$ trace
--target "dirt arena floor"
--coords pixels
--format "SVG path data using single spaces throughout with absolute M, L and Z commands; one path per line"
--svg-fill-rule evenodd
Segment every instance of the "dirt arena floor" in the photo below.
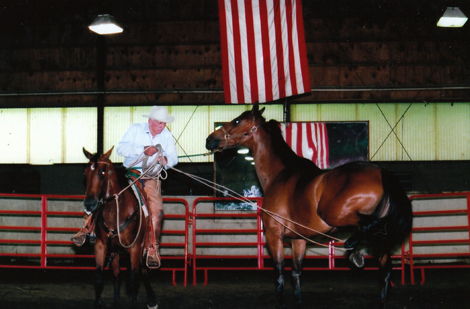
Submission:
M 176 308 L 226 308 L 275 308 L 274 286 L 272 273 L 268 271 L 209 271 L 209 281 L 205 287 L 202 282 L 194 287 L 190 278 L 187 288 L 183 286 L 182 274 L 177 275 L 177 286 L 172 286 L 171 272 L 153 271 L 152 285 L 159 299 L 159 309 Z M 21 309 L 25 308 L 64 309 L 92 308 L 93 300 L 93 271 L 51 270 L 14 270 L 0 269 L 0 308 L 9 309 Z M 375 271 L 306 271 L 302 276 L 302 280 L 304 308 L 332 308 L 336 309 L 365 308 L 375 308 L 379 295 L 378 284 Z M 401 285 L 398 271 L 394 275 L 396 284 L 390 291 L 389 308 L 405 309 L 420 308 L 426 309 L 435 308 L 469 308 L 470 294 L 470 269 L 455 269 L 451 270 L 426 270 L 426 284 L 413 286 L 408 282 L 406 286 Z M 112 289 L 111 275 L 109 272 L 103 296 L 105 304 L 104 308 L 112 308 Z M 129 308 L 130 299 L 126 292 L 126 274 L 123 272 L 122 297 L 123 308 Z M 293 303 L 292 287 L 286 284 L 286 300 L 289 309 Z M 139 296 L 139 308 L 145 308 L 145 293 L 142 286 Z M 416 279 L 420 279 L 419 272 Z M 202 272 L 199 278 L 203 279 Z

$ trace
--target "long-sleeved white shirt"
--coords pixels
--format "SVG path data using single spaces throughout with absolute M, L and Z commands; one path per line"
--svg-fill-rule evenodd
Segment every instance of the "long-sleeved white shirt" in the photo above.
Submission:
M 130 126 L 119 142 L 116 149 L 118 155 L 125 157 L 123 164 L 127 168 L 131 167 L 138 168 L 142 168 L 142 161 L 134 166 L 131 166 L 143 152 L 146 146 L 161 144 L 163 155 L 168 159 L 167 167 L 172 167 L 178 163 L 178 159 L 174 139 L 170 131 L 166 128 L 159 134 L 157 134 L 153 139 L 150 132 L 148 123 L 138 123 Z M 149 162 L 153 162 L 157 154 L 149 158 Z

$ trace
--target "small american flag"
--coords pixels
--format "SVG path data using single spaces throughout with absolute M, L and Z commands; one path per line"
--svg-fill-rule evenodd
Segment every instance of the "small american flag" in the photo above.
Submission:
M 329 154 L 328 139 L 326 123 L 322 122 L 299 122 L 295 123 L 280 124 L 283 136 L 287 143 L 296 154 L 302 157 L 312 160 L 319 168 L 324 169 L 329 168 Z
M 218 0 L 221 38 L 222 67 L 225 99 L 225 103 L 242 103 L 267 102 L 294 95 L 310 92 L 310 82 L 307 59 L 301 1 L 297 0 Z

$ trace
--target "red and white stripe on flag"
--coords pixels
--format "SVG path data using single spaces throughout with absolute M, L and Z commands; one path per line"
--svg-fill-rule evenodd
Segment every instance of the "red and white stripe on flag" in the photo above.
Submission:
M 310 92 L 310 82 L 306 52 L 301 0 L 218 0 L 221 38 L 222 69 L 225 99 L 225 103 L 242 103 L 267 102 L 294 95 Z
M 297 123 L 293 123 L 281 124 L 281 128 L 284 139 L 294 152 L 300 156 L 309 159 L 315 163 L 319 168 L 324 169 L 329 167 L 329 151 L 326 124 L 321 122 L 299 122 Z

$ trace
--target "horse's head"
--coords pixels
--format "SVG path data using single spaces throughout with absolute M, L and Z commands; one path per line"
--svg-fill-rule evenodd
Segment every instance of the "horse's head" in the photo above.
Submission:
M 259 111 L 259 104 L 255 103 L 251 111 L 245 111 L 239 116 L 224 125 L 209 135 L 206 140 L 206 148 L 209 150 L 213 150 L 237 147 L 245 144 L 251 136 L 265 120 L 262 114 L 265 109 L 264 107 Z
M 83 149 L 84 154 L 89 160 L 84 172 L 86 181 L 86 188 L 84 204 L 86 211 L 90 213 L 95 212 L 99 209 L 105 199 L 109 198 L 111 194 L 111 188 L 110 175 L 113 173 L 114 169 L 109 158 L 114 147 L 113 147 L 106 153 L 101 155 L 97 154 L 92 154 L 84 148 Z

